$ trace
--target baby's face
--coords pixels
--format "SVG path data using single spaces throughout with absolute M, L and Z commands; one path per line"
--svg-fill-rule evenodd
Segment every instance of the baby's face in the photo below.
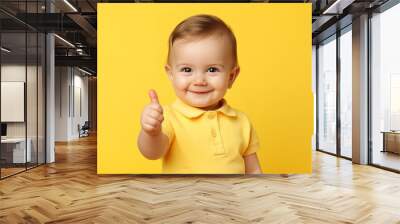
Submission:
M 224 35 L 212 35 L 208 37 L 195 39 L 177 39 L 174 43 L 170 53 L 170 63 L 165 68 L 173 85 L 176 95 L 187 104 L 196 107 L 204 109 L 215 109 L 218 105 L 219 101 L 223 98 L 228 88 L 230 88 L 239 72 L 239 68 L 234 63 L 231 46 L 228 38 Z

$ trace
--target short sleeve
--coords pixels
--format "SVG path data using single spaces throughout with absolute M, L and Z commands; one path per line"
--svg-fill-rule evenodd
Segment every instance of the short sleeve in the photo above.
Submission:
M 173 140 L 175 135 L 174 134 L 174 130 L 168 115 L 169 115 L 168 111 L 166 109 L 164 112 L 164 121 L 162 123 L 162 132 L 168 137 L 169 141 L 169 145 L 170 147 Z
M 254 153 L 258 151 L 259 147 L 259 141 L 255 130 L 253 126 L 250 123 L 250 131 L 249 135 L 250 135 L 249 139 L 249 143 L 246 150 L 244 151 L 243 156 L 247 156 Z

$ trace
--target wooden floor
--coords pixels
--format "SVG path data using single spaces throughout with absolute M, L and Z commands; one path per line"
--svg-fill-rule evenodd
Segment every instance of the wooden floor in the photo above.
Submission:
M 6 168 L 2 167 L 0 171 L 1 173 L 1 178 L 5 178 L 12 175 L 22 172 L 26 171 L 27 169 L 31 169 L 36 167 L 37 166 L 36 162 L 35 164 L 30 164 L 28 163 L 26 168 L 24 164 L 23 164 L 18 167 L 13 167 L 9 168 L 9 167 Z
M 5 177 L 21 172 L 26 170 L 25 166 L 24 168 L 1 168 L 1 176 L 2 178 Z
M 98 176 L 96 172 L 96 142 L 94 136 L 67 144 L 58 144 L 56 148 L 56 163 L 39 167 L 0 181 L 0 223 L 174 223 L 374 223 L 400 223 L 400 175 L 372 167 L 366 166 L 352 165 L 350 161 L 341 159 L 319 152 L 314 155 L 314 171 L 312 175 L 290 175 L 286 177 L 275 175 L 249 176 L 173 176 L 118 175 Z
M 373 163 L 379 165 L 386 167 L 388 167 L 396 170 L 400 170 L 400 154 L 393 153 L 389 152 L 382 152 L 378 150 L 375 150 L 373 156 Z

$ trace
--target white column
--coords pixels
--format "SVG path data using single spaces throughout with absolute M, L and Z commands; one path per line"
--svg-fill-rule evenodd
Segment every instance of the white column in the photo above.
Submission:
M 46 55 L 47 64 L 46 71 L 46 83 L 47 87 L 46 98 L 47 105 L 46 112 L 47 117 L 46 118 L 46 146 L 47 144 L 46 153 L 46 163 L 51 163 L 55 161 L 55 147 L 54 143 L 55 125 L 55 74 L 54 70 L 55 66 L 55 57 L 54 50 L 55 46 L 54 41 L 54 35 L 50 33 L 46 37 L 46 50 L 47 48 Z
M 46 163 L 50 163 L 55 162 L 55 147 L 54 143 L 55 127 L 55 45 L 54 34 L 50 33 L 46 35 L 46 97 Z M 54 5 L 48 0 L 46 6 L 48 12 L 54 12 Z

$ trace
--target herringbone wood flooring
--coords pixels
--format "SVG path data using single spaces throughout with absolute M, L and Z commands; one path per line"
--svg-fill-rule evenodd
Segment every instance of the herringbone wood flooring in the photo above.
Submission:
M 355 165 L 348 161 L 318 152 L 314 154 L 314 171 L 312 175 L 290 175 L 286 177 L 275 175 L 249 176 L 190 176 L 112 175 L 100 176 L 96 175 L 96 145 L 95 136 L 66 144 L 56 144 L 56 163 L 39 167 L 24 173 L 0 181 L 0 223 L 180 223 L 373 223 L 400 223 L 400 175 L 372 167 Z

